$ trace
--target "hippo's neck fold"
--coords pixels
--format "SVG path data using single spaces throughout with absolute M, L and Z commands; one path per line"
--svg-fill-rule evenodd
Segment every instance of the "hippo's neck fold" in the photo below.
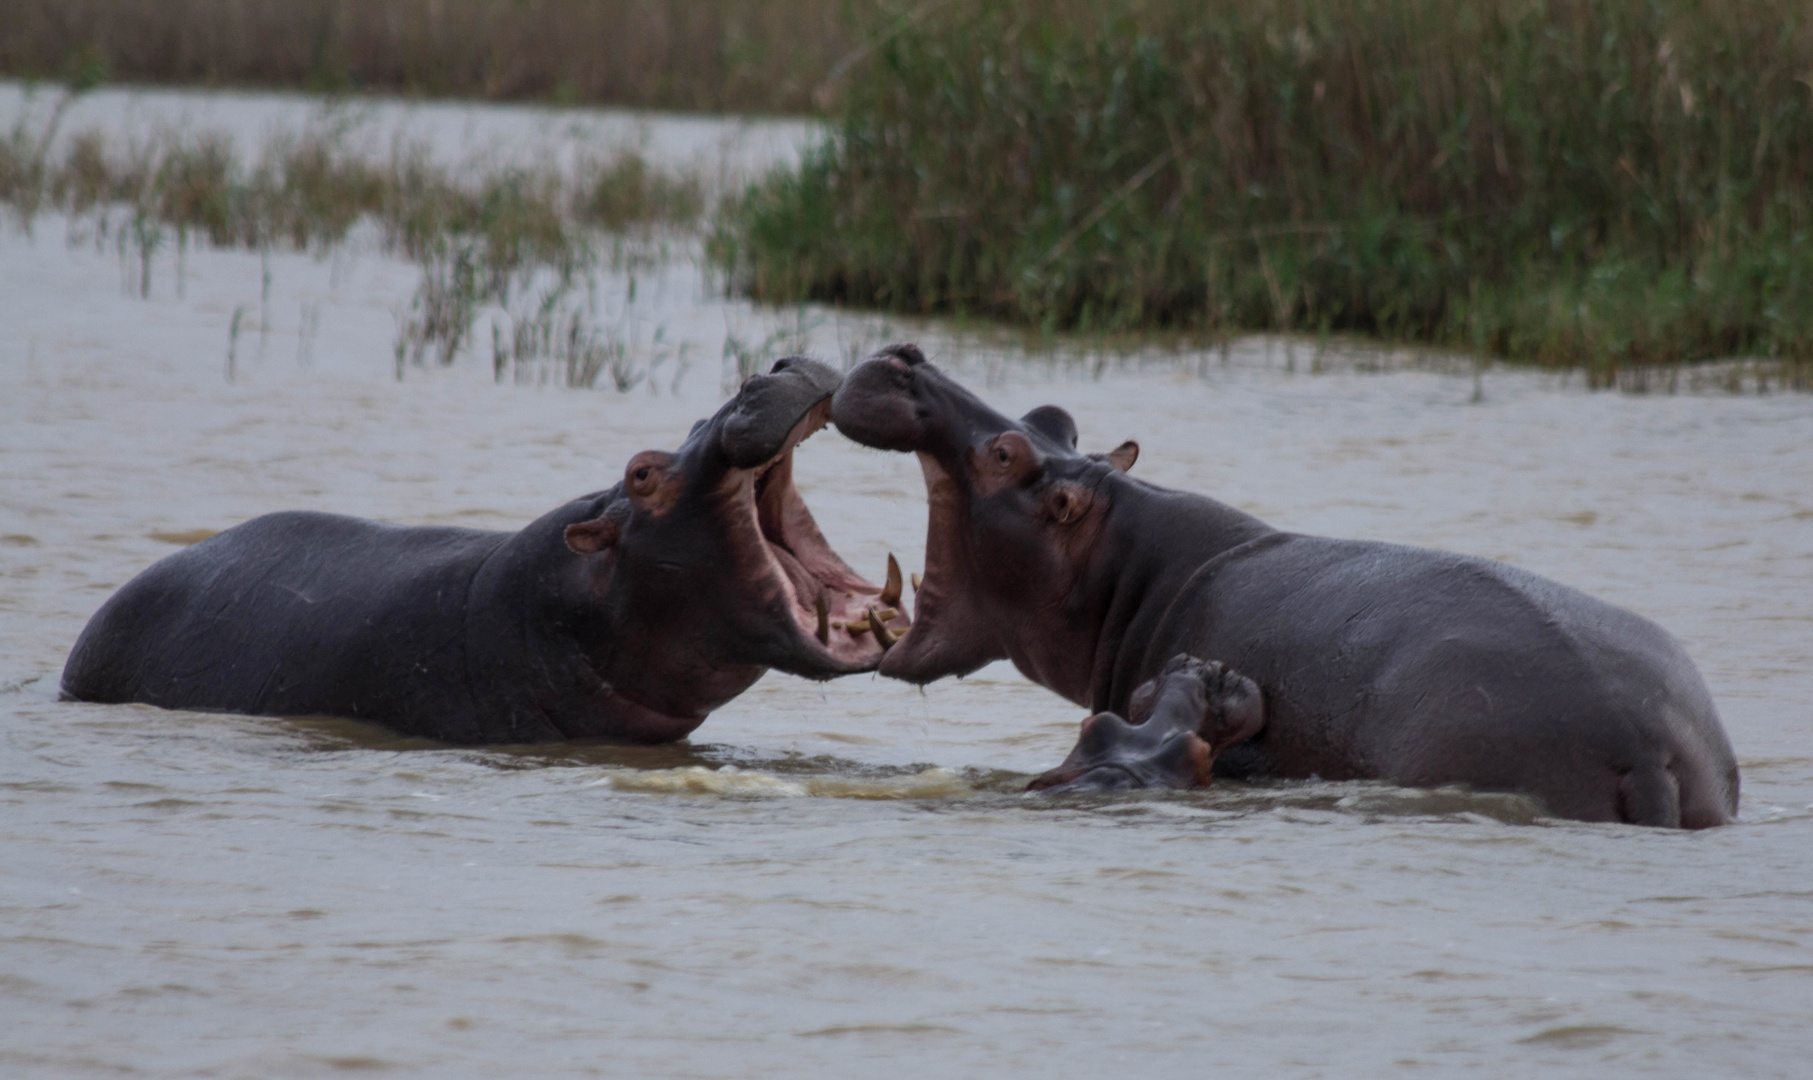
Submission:
M 1177 648 L 1169 614 L 1203 566 L 1220 555 L 1277 531 L 1251 515 L 1204 496 L 1162 489 L 1123 477 L 1116 486 L 1108 525 L 1097 558 L 1077 587 L 1083 601 L 1101 612 L 1091 671 L 1089 701 L 1079 703 L 1098 711 L 1125 712 L 1132 690 L 1158 670 Z

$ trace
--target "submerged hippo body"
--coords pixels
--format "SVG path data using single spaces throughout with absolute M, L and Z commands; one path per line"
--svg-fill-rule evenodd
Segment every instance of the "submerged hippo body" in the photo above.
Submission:
M 1264 690 L 1264 726 L 1255 737 L 1216 756 L 1216 775 L 1384 779 L 1417 787 L 1450 784 L 1528 793 L 1561 817 L 1696 828 L 1727 822 L 1737 810 L 1738 769 L 1705 685 L 1678 642 L 1648 620 L 1531 573 L 1489 560 L 1395 545 L 1290 534 L 1206 497 L 1159 488 L 1124 475 L 1138 453 L 1131 442 L 1106 455 L 1079 455 L 1070 416 L 1048 405 L 1015 422 L 996 413 L 904 345 L 885 350 L 848 374 L 834 401 L 833 418 L 842 433 L 870 446 L 917 453 L 927 479 L 929 512 L 926 577 L 915 599 L 914 626 L 883 658 L 881 673 L 921 683 L 1010 657 L 1028 677 L 1097 712 L 1127 713 L 1132 693 L 1179 653 L 1225 662 Z
M 372 721 L 404 733 L 463 743 L 543 741 L 595 736 L 654 743 L 681 738 L 772 667 L 817 679 L 873 668 L 884 646 L 872 636 L 825 633 L 827 616 L 853 621 L 884 592 L 855 575 L 826 544 L 790 480 L 794 447 L 826 423 L 837 373 L 812 361 L 792 359 L 753 379 L 674 454 L 650 451 L 632 457 L 621 484 L 563 505 L 516 533 L 391 525 L 319 513 L 278 513 L 254 519 L 156 563 L 119 590 L 91 619 L 68 659 L 61 686 L 70 699 L 271 715 L 330 715 Z

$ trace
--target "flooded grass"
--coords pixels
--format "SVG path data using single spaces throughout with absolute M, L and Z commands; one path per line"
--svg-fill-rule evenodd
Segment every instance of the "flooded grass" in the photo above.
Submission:
M 149 296 L 159 255 L 174 248 L 180 292 L 183 255 L 196 243 L 264 252 L 295 250 L 330 256 L 362 221 L 375 225 L 382 250 L 414 260 L 421 269 L 420 285 L 400 320 L 394 348 L 398 379 L 410 366 L 449 365 L 469 344 L 478 308 L 491 303 L 505 309 L 515 328 L 508 343 L 494 333 L 493 352 L 499 380 L 547 381 L 553 367 L 564 385 L 591 388 L 606 371 L 617 389 L 629 390 L 653 370 L 630 358 L 620 333 L 592 324 L 590 308 L 567 303 L 580 280 L 601 264 L 621 265 L 641 248 L 662 249 L 665 237 L 694 235 L 706 204 L 699 176 L 656 169 L 631 149 L 591 158 L 571 169 L 506 167 L 456 171 L 436 163 L 425 146 L 394 145 L 388 156 L 375 161 L 349 148 L 346 130 L 329 123 L 271 137 L 248 167 L 231 139 L 223 134 L 163 132 L 121 143 L 87 131 L 58 144 L 58 128 L 74 94 L 66 93 L 47 109 L 23 111 L 0 140 L 0 198 L 27 232 L 45 211 L 67 214 L 97 247 L 115 247 L 138 295 Z M 243 312 L 235 312 L 228 350 L 228 379 L 232 379 Z M 523 291 L 534 291 L 533 315 L 521 316 L 510 304 Z
M 1597 384 L 1615 384 L 1624 370 L 1737 355 L 1769 359 L 1778 386 L 1813 382 L 1813 18 L 1787 0 L 1695 0 L 1681 4 L 1399 0 L 1096 3 L 980 1 L 924 7 L 880 29 L 874 54 L 847 79 L 835 137 L 801 166 L 754 186 L 719 221 L 712 248 L 748 295 L 777 302 L 812 299 L 918 313 L 981 315 L 1055 329 L 1355 332 L 1557 366 L 1584 366 Z
M 105 77 L 140 82 L 305 88 L 320 91 L 372 90 L 491 99 L 531 99 L 694 110 L 780 113 L 809 111 L 825 77 L 857 44 L 853 14 L 874 6 L 872 0 L 658 0 L 633 4 L 572 0 L 508 3 L 488 0 L 170 0 L 149 4 L 99 0 L 0 0 L 0 71 L 10 76 L 95 83 Z

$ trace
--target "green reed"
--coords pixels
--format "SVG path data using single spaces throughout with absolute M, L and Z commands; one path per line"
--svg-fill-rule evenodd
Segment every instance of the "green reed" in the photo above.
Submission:
M 768 301 L 815 299 L 913 312 L 978 314 L 1056 329 L 1356 331 L 1610 373 L 1625 365 L 1749 354 L 1805 365 L 1813 355 L 1813 12 L 1797 0 L 1256 0 L 978 1 L 920 8 L 873 28 L 874 55 L 847 78 L 833 138 L 801 167 L 757 184 L 719 217 L 711 248 L 743 290 Z

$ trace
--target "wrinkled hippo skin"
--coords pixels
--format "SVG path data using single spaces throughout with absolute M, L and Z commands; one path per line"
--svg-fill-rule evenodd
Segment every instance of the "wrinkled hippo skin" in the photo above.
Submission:
M 1680 645 L 1651 621 L 1541 577 L 1491 560 L 1381 543 L 1285 533 L 1211 498 L 1151 486 L 1126 475 L 1139 450 L 1131 441 L 1106 454 L 1077 453 L 1075 424 L 1063 410 L 1046 405 L 1015 422 L 993 411 L 908 346 L 893 346 L 851 370 L 833 401 L 833 421 L 845 435 L 872 447 L 918 454 L 928 492 L 927 566 L 914 603 L 914 627 L 882 658 L 880 673 L 920 684 L 1008 657 L 1029 677 L 1092 711 L 1128 714 L 1130 696 L 1179 653 L 1222 661 L 1257 682 L 1264 694 L 1264 728 L 1215 758 L 1216 775 L 1382 779 L 1413 786 L 1461 785 L 1533 795 L 1555 816 L 1700 828 L 1730 821 L 1739 800 L 1737 764 L 1704 682 Z
M 1085 718 L 1076 747 L 1061 765 L 1029 783 L 1028 791 L 1062 792 L 1204 787 L 1210 783 L 1215 755 L 1256 735 L 1264 724 L 1263 696 L 1257 684 L 1224 665 L 1180 654 L 1170 661 L 1156 678 L 1143 684 L 1131 695 L 1129 720 L 1109 711 Z
M 400 732 L 458 743 L 532 742 L 597 736 L 648 743 L 680 739 L 772 667 L 816 679 L 874 668 L 884 648 L 873 636 L 824 633 L 825 615 L 855 622 L 882 591 L 853 573 L 825 543 L 791 480 L 793 448 L 826 423 L 838 375 L 823 364 L 794 357 L 753 378 L 674 453 L 645 451 L 630 459 L 621 484 L 559 507 L 516 533 L 392 525 L 321 513 L 287 512 L 256 518 L 158 562 L 122 587 L 92 618 L 70 654 L 61 686 L 68 699 L 279 716 L 328 715 L 376 722 Z

